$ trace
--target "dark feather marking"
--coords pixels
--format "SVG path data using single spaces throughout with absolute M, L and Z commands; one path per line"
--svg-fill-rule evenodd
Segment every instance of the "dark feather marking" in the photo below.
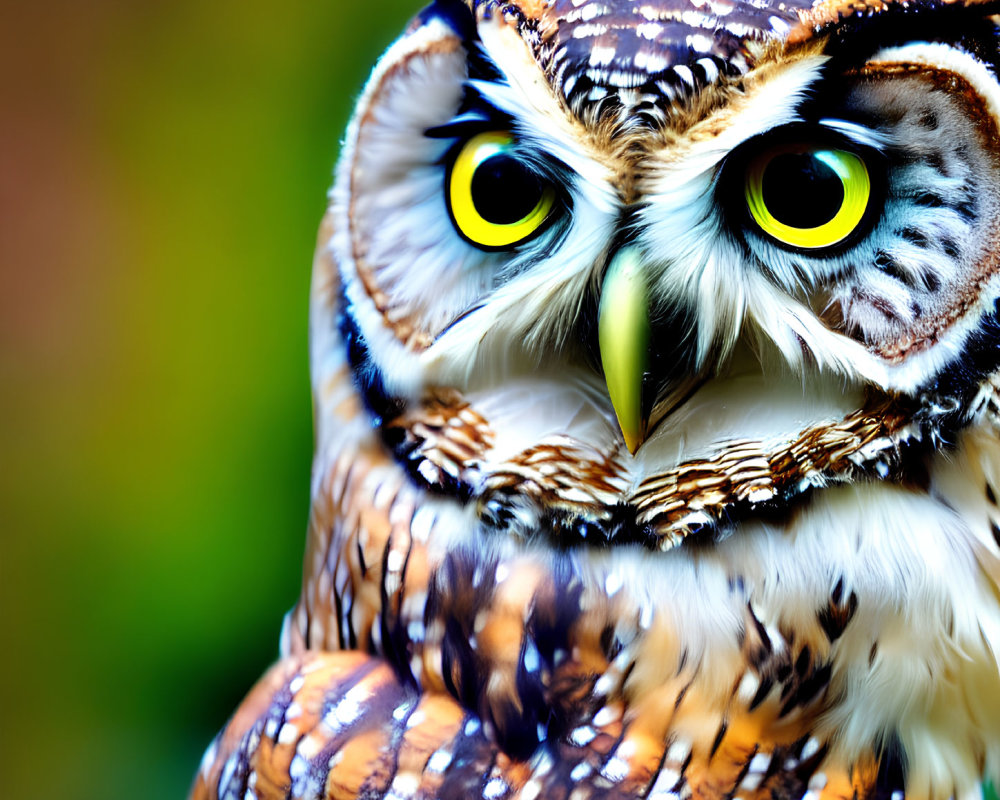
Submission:
M 915 289 L 916 287 L 911 276 L 904 270 L 896 259 L 884 250 L 878 250 L 874 262 L 875 267 L 885 274 L 899 281 L 911 289 Z
M 747 709 L 753 711 L 761 704 L 768 695 L 773 687 L 775 681 L 769 676 L 765 676 L 761 678 L 759 687 Z
M 709 758 L 710 761 L 714 757 L 718 750 L 728 729 L 728 720 L 723 719 L 710 749 Z
M 687 647 L 683 647 L 681 650 L 680 656 L 678 660 L 678 666 L 675 674 L 678 676 L 682 673 L 687 665 L 689 654 Z
M 537 598 L 525 627 L 535 640 L 542 660 L 551 667 L 555 665 L 555 655 L 557 650 L 567 648 L 569 632 L 580 613 L 580 600 L 583 589 L 582 582 L 574 580 L 573 566 L 569 558 L 558 559 L 554 567 L 550 586 L 543 590 L 552 592 L 552 598 Z
M 481 725 L 471 732 L 465 733 L 469 721 L 451 745 L 452 758 L 441 786 L 436 795 L 439 800 L 466 800 L 483 796 L 483 789 L 491 773 L 496 760 L 496 750 L 487 739 Z
M 924 232 L 914 227 L 908 227 L 895 231 L 897 235 L 918 247 L 925 249 L 929 246 L 929 240 Z
M 392 534 L 387 538 L 382 561 L 383 566 L 380 584 L 380 606 L 379 621 L 383 654 L 388 661 L 393 664 L 401 680 L 414 686 L 417 682 L 410 667 L 410 658 L 411 644 L 409 634 L 397 612 L 402 602 L 402 588 L 405 584 L 406 574 L 412 549 L 407 549 L 400 575 L 400 597 L 395 603 L 391 602 L 387 589 L 388 557 L 394 543 Z
M 663 770 L 669 750 L 669 741 L 663 747 L 656 768 L 651 773 L 650 778 L 639 796 L 642 800 L 646 800 L 656 784 L 659 777 Z
M 925 155 L 922 160 L 941 174 L 946 177 L 949 175 L 942 155 L 938 150 Z
M 747 754 L 744 763 L 732 782 L 733 789 L 724 796 L 729 800 L 734 797 L 746 775 L 748 774 L 752 761 L 759 751 L 760 745 L 755 744 Z
M 758 662 L 763 662 L 763 660 L 773 652 L 773 644 L 765 626 L 756 615 L 749 600 L 746 605 L 750 619 L 759 640 L 759 652 L 754 659 Z
M 947 207 L 954 211 L 967 222 L 972 223 L 978 221 L 978 214 L 974 207 L 974 201 L 970 198 L 949 204 Z
M 574 624 L 580 616 L 580 602 L 583 586 L 576 578 L 570 558 L 556 560 L 551 582 L 540 588 L 532 605 L 532 611 L 525 625 L 525 640 L 530 639 L 538 653 L 539 669 L 533 674 L 524 669 L 525 645 L 522 645 L 517 681 L 518 694 L 521 702 L 535 720 L 530 736 L 537 739 L 537 724 L 543 725 L 549 741 L 559 739 L 571 728 L 579 724 L 581 717 L 592 714 L 593 710 L 578 701 L 585 689 L 587 697 L 591 695 L 593 678 L 568 680 L 557 677 L 556 654 L 571 649 L 569 641 Z
M 895 321 L 899 321 L 899 315 L 897 309 L 889 299 L 878 295 L 874 295 L 867 298 L 872 307 L 879 311 L 888 319 Z
M 998 547 L 1000 547 L 1000 527 L 995 522 L 991 521 L 990 526 L 991 532 Z
M 343 598 L 339 591 L 334 590 L 332 593 L 337 624 L 335 626 L 337 634 L 338 647 L 342 650 L 347 648 L 347 644 L 345 640 L 343 628 L 344 615 Z M 312 647 L 310 633 L 311 625 L 306 625 L 305 638 L 305 645 L 308 650 Z
M 931 446 L 947 447 L 956 434 L 969 421 L 961 409 L 968 407 L 983 380 L 1000 367 L 1000 312 L 995 308 L 981 318 L 979 328 L 967 338 L 962 353 L 916 392 L 912 407 L 906 411 L 922 432 L 921 437 L 901 440 L 889 461 L 894 480 L 912 479 L 922 463 L 920 455 Z M 654 523 L 639 525 L 636 520 L 637 509 L 630 503 L 618 503 L 609 510 L 609 518 L 600 520 L 594 535 L 584 538 L 574 523 L 582 518 L 577 514 L 566 514 L 561 518 L 543 519 L 538 533 L 568 551 L 575 547 L 598 548 L 635 542 L 656 551 L 661 540 Z M 690 547 L 702 543 L 710 545 L 721 528 L 728 528 L 749 516 L 781 518 L 807 499 L 810 493 L 789 490 L 771 503 L 757 503 L 732 500 L 720 513 L 719 518 L 705 525 L 703 539 L 690 534 L 683 544 Z M 395 456 L 410 472 L 415 482 L 436 492 L 453 492 L 463 499 L 474 494 L 469 484 L 444 485 L 430 482 L 416 471 L 423 459 L 400 457 L 400 448 L 396 447 Z
M 376 424 L 381 428 L 383 422 L 400 414 L 404 407 L 402 401 L 390 395 L 385 385 L 382 371 L 371 356 L 366 340 L 353 314 L 353 309 L 342 291 L 341 296 L 341 312 L 339 322 L 339 330 L 346 347 L 349 364 L 357 387 Z
M 921 274 L 921 279 L 926 289 L 931 292 L 936 292 L 940 287 L 940 279 L 936 273 L 932 270 L 928 269 L 923 271 Z
M 424 618 L 425 626 L 429 628 L 435 621 L 443 621 L 445 630 L 441 643 L 442 670 L 445 684 L 450 693 L 468 708 L 478 708 L 483 697 L 483 677 L 477 654 L 470 643 L 477 611 L 488 606 L 488 599 L 493 593 L 496 565 L 496 559 L 478 558 L 471 553 L 460 550 L 446 556 L 434 581 L 430 584 Z M 477 586 L 472 579 L 477 566 L 481 568 L 483 578 Z
M 526 633 L 522 638 L 515 678 L 516 697 L 506 698 L 499 706 L 491 708 L 491 715 L 499 738 L 504 744 L 507 753 L 520 761 L 530 757 L 540 744 L 539 725 L 548 723 L 549 711 L 546 699 L 541 669 L 529 670 L 525 664 L 527 649 L 532 646 L 540 658 L 537 646 Z
M 348 641 L 349 649 L 357 649 L 358 645 L 358 637 L 352 621 L 356 595 L 353 591 L 349 595 L 348 607 L 343 618 L 346 622 L 348 631 Z
M 675 700 L 674 707 L 675 712 L 680 706 L 692 684 L 693 680 L 683 686 L 679 692 Z
M 797 676 L 802 677 L 807 673 L 812 662 L 811 651 L 808 646 L 804 646 L 797 657 L 794 667 L 795 672 Z
M 1000 299 L 994 303 L 992 311 L 982 317 L 976 330 L 969 338 L 961 354 L 935 378 L 933 384 L 928 388 L 943 400 L 954 398 L 957 409 L 968 408 L 980 382 L 996 371 L 1000 363 Z M 954 419 L 948 418 L 938 423 L 939 436 L 947 441 L 953 437 L 955 430 L 964 420 L 956 414 Z
M 797 688 L 785 702 L 779 713 L 779 717 L 785 717 L 793 708 L 806 705 L 815 698 L 817 694 L 829 684 L 833 664 L 828 663 L 813 672 L 810 676 L 800 683 Z
M 362 545 L 359 538 L 355 543 L 357 555 L 362 577 L 367 577 L 368 566 L 365 557 Z
M 934 208 L 946 207 L 945 201 L 941 196 L 929 191 L 925 191 L 920 193 L 913 198 L 913 203 L 920 206 Z
M 997 505 L 997 499 L 994 490 L 988 481 L 985 486 L 986 497 L 991 504 L 995 506 Z
M 432 2 L 419 13 L 413 23 L 422 25 L 436 19 L 446 23 L 465 41 L 472 41 L 478 38 L 474 17 L 469 7 L 459 0 L 432 0 Z
M 846 605 L 841 605 L 839 595 L 832 598 L 832 602 L 820 611 L 817 616 L 819 622 L 826 636 L 831 643 L 841 636 L 852 619 L 858 607 L 858 596 L 853 591 L 848 598 Z
M 609 624 L 604 627 L 600 637 L 601 649 L 608 661 L 613 661 L 623 648 L 622 642 L 616 637 L 614 626 Z
M 908 769 L 905 757 L 905 752 L 896 734 L 892 733 L 888 738 L 879 755 L 879 768 L 871 800 L 890 800 L 894 793 L 904 791 Z
M 958 258 L 962 251 L 959 248 L 954 239 L 945 238 L 941 240 L 941 248 L 949 258 Z
M 671 789 L 672 792 L 679 793 L 686 781 L 686 777 L 687 771 L 693 759 L 693 749 L 688 751 L 688 753 L 679 771 L 679 777 L 677 781 Z

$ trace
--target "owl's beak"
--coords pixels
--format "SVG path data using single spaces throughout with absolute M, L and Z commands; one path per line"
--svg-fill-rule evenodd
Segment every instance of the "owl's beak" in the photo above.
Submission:
M 610 398 L 628 450 L 634 455 L 647 436 L 648 413 L 643 406 L 643 387 L 649 368 L 650 319 L 648 286 L 643 271 L 643 260 L 637 247 L 626 246 L 617 252 L 607 270 L 603 284 L 598 313 L 598 335 L 601 358 Z

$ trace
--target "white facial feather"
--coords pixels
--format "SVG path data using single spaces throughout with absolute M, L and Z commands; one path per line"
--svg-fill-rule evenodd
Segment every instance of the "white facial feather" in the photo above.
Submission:
M 518 374 L 534 372 L 538 366 L 559 351 L 573 333 L 580 310 L 614 230 L 615 217 L 587 205 L 583 197 L 574 193 L 574 212 L 571 226 L 559 240 L 554 253 L 549 246 L 544 253 L 532 248 L 525 256 L 531 267 L 493 292 L 488 303 L 462 319 L 443 334 L 422 357 L 430 381 L 472 389 L 484 381 L 494 386 Z M 542 247 L 552 241 L 542 238 Z

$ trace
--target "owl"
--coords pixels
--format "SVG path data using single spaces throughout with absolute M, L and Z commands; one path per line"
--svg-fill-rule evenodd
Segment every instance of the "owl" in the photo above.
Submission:
M 281 631 L 281 656 L 207 749 L 191 798 L 397 798 L 741 800 L 969 800 L 1000 773 L 1000 89 L 996 3 L 933 0 L 437 0 L 419 14 L 376 66 L 348 129 L 315 260 L 310 323 L 316 445 L 302 594 Z

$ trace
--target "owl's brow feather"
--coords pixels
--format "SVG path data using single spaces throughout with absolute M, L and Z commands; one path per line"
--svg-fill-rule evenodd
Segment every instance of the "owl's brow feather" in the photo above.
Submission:
M 819 20 L 812 28 L 811 35 L 790 36 L 789 43 L 793 48 L 806 41 L 827 37 L 826 52 L 831 58 L 830 73 L 838 73 L 858 67 L 871 58 L 878 50 L 918 41 L 945 43 L 963 49 L 991 66 L 996 75 L 998 63 L 997 30 L 988 17 L 1000 9 L 1000 0 L 989 0 L 981 3 L 897 2 L 886 3 L 872 13 L 845 14 Z M 834 4 L 817 4 L 813 13 L 818 16 L 823 9 Z

